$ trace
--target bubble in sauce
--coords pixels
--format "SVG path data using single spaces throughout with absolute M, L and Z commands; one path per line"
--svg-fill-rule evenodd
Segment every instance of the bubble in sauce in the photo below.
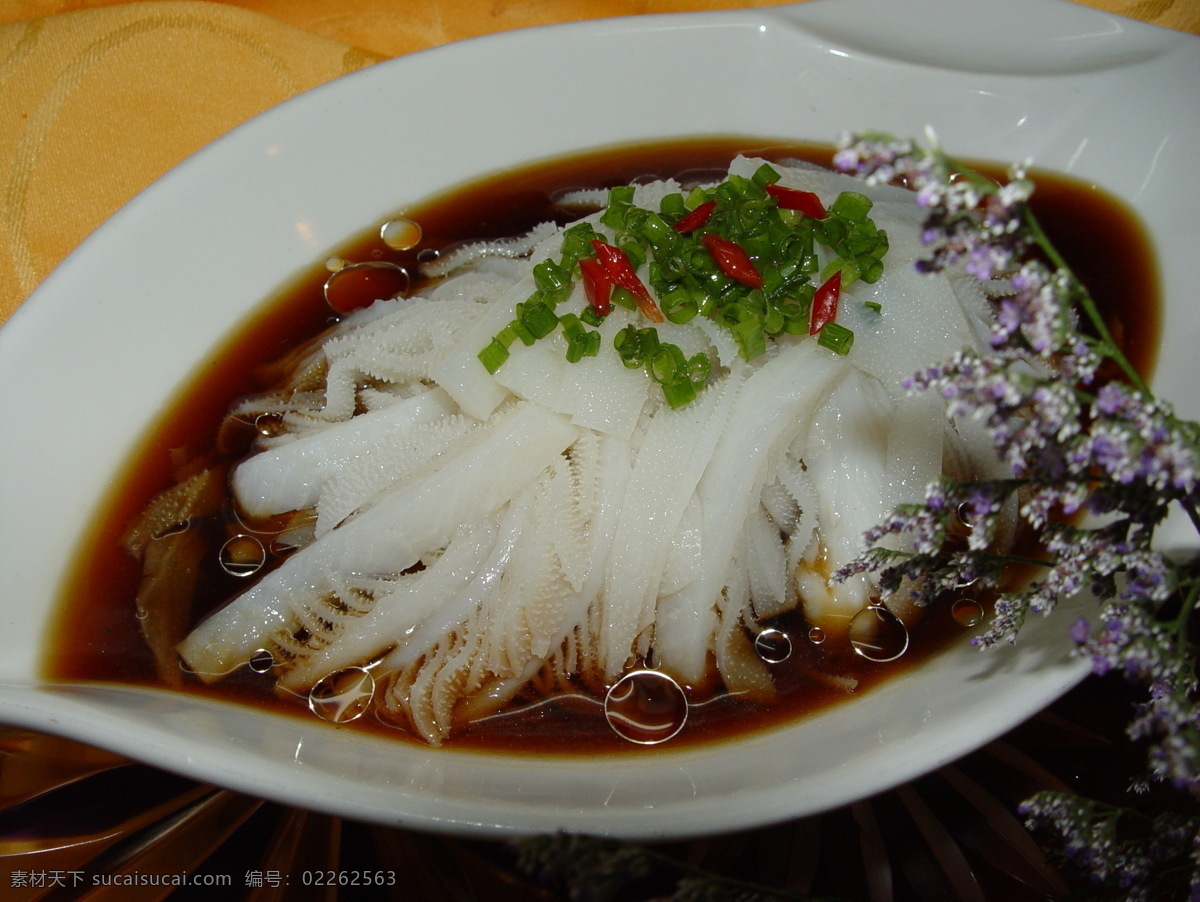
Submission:
M 754 647 L 760 658 L 766 663 L 782 663 L 790 657 L 792 652 L 792 641 L 788 634 L 778 629 L 769 628 L 761 631 L 755 638 Z
M 256 416 L 254 422 L 254 429 L 261 436 L 266 437 L 270 437 L 281 434 L 285 431 L 284 419 L 282 414 L 274 413 L 263 413 Z
M 330 674 L 320 680 L 309 693 L 308 706 L 318 717 L 329 722 L 339 724 L 354 721 L 368 710 L 374 694 L 375 682 L 371 674 L 361 667 L 349 667 Z
M 849 627 L 849 640 L 855 652 L 865 659 L 881 663 L 896 660 L 906 652 L 909 644 L 908 630 L 899 619 L 885 607 L 877 604 L 869 606 L 854 616 Z
M 274 656 L 268 649 L 258 649 L 251 654 L 248 663 L 249 669 L 256 673 L 267 673 L 274 665 Z
M 674 679 L 658 671 L 642 669 L 628 673 L 608 690 L 604 703 L 605 717 L 610 726 L 619 736 L 633 743 L 647 745 L 662 743 L 677 735 L 685 725 L 688 713 L 688 702 L 682 688 Z
M 955 601 L 951 608 L 951 613 L 955 621 L 963 627 L 972 627 L 980 623 L 984 617 L 984 611 L 982 606 L 975 598 L 964 597 Z
M 219 549 L 218 558 L 222 569 L 229 575 L 241 578 L 249 577 L 258 571 L 266 561 L 266 552 L 262 544 L 256 537 L 244 533 L 229 538 Z
M 382 261 L 368 261 L 346 265 L 332 273 L 324 283 L 324 297 L 330 308 L 341 315 L 370 305 L 377 300 L 398 297 L 409 289 L 411 281 L 408 271 L 394 263 Z
M 421 226 L 414 221 L 404 218 L 397 218 L 384 223 L 380 230 L 380 238 L 389 248 L 399 251 L 405 251 L 414 248 L 421 242 L 423 235 Z

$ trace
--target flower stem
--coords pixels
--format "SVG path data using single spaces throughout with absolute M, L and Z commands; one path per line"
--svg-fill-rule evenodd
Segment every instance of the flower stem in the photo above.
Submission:
M 1027 207 L 1023 217 L 1031 238 L 1054 266 L 1069 278 L 1077 301 L 1096 331 L 1102 345 L 1104 353 L 1118 365 L 1129 381 L 1144 397 L 1151 397 L 1150 390 L 1140 375 L 1125 356 L 1110 332 L 1091 295 L 1043 231 L 1039 222 Z

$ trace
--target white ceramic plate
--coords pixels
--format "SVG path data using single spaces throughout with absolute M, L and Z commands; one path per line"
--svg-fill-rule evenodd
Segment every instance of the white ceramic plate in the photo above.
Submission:
M 1189 379 L 1200 320 L 1185 300 L 1200 278 L 1200 196 L 1194 159 L 1200 140 L 1200 51 L 1197 40 L 1052 0 L 814 0 L 772 10 L 598 21 L 498 35 L 417 54 L 370 68 L 303 95 L 235 130 L 152 186 L 85 242 L 0 331 L 0 499 L 5 513 L 0 528 L 0 719 L 92 743 L 156 765 L 260 796 L 358 818 L 476 834 L 564 829 L 636 837 L 695 835 L 817 812 L 896 785 L 969 751 L 1040 709 L 1082 676 L 1082 664 L 1066 659 L 1063 619 L 1031 625 L 1018 648 L 983 654 L 963 645 L 887 686 L 795 726 L 721 746 L 608 760 L 557 761 L 429 750 L 180 695 L 104 686 L 50 686 L 37 679 L 44 634 L 64 569 L 107 484 L 151 419 L 229 331 L 291 275 L 358 231 L 403 206 L 466 180 L 542 157 L 633 140 L 716 133 L 831 141 L 845 129 L 874 128 L 912 136 L 931 124 L 956 154 L 1003 160 L 1025 159 L 1099 183 L 1141 211 L 1161 255 L 1168 306 L 1157 385 L 1194 417 L 1198 400 Z

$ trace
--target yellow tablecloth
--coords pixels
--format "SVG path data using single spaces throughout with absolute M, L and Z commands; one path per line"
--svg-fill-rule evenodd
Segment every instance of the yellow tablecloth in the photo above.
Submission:
M 773 5 L 771 0 L 411 0 L 155 0 L 129 3 L 118 0 L 0 0 L 0 322 L 7 318 L 59 261 L 117 208 L 170 167 L 241 121 L 310 87 L 385 58 L 471 36 L 539 24 L 617 15 Z M 1148 22 L 1200 34 L 1200 4 L 1195 0 L 1082 0 L 1087 5 Z

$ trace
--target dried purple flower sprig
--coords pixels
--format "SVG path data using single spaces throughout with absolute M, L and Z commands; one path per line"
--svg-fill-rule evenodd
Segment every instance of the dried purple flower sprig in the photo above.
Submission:
M 952 420 L 972 417 L 985 426 L 1012 478 L 967 484 L 945 479 L 929 487 L 924 502 L 901 509 L 866 537 L 870 550 L 837 576 L 877 571 L 884 596 L 904 589 L 926 602 L 975 580 L 994 587 L 1012 558 L 991 549 L 1000 523 L 1011 511 L 1038 539 L 1040 574 L 1025 587 L 999 596 L 988 630 L 973 641 L 982 646 L 1014 640 L 1030 613 L 1049 614 L 1060 600 L 1090 591 L 1098 603 L 1095 617 L 1074 623 L 1069 631 L 1098 674 L 1116 671 L 1145 688 L 1148 696 L 1128 728 L 1132 738 L 1149 740 L 1149 776 L 1200 797 L 1200 731 L 1193 619 L 1200 590 L 1200 554 L 1173 560 L 1154 548 L 1154 535 L 1172 507 L 1178 504 L 1200 533 L 1200 424 L 1177 418 L 1169 404 L 1155 397 L 1122 353 L 1089 294 L 1044 234 L 1028 205 L 1033 189 L 1023 166 L 1012 169 L 1008 184 L 997 184 L 946 157 L 931 134 L 927 146 L 874 133 L 843 137 L 834 166 L 874 182 L 906 184 L 927 213 L 922 238 L 930 253 L 918 266 L 929 273 L 954 267 L 1007 290 L 998 299 L 988 356 L 966 351 L 911 378 L 910 389 L 940 393 Z M 1067 853 L 1091 869 L 1097 879 L 1119 889 L 1148 885 L 1120 859 L 1131 850 L 1116 839 L 1112 812 L 1071 798 L 1046 795 L 1029 805 L 1029 818 L 1061 835 Z M 1173 829 L 1187 832 L 1193 857 L 1200 848 L 1199 817 Z M 876 545 L 888 535 L 904 536 L 910 550 L 902 553 Z M 972 527 L 965 549 L 946 542 L 965 522 Z M 1193 860 L 1193 899 L 1200 900 L 1200 859 Z M 1103 382 L 1097 375 L 1105 365 L 1124 376 Z M 1108 854 L 1077 841 L 1093 836 Z
M 1087 872 L 1095 883 L 1119 892 L 1126 902 L 1166 902 L 1171 899 L 1196 898 L 1200 890 L 1200 846 L 1196 845 L 1195 820 L 1171 811 L 1151 816 L 1070 794 L 1046 792 L 1037 794 L 1021 806 L 1024 815 L 1054 830 L 1060 836 L 1065 855 L 1077 867 Z

